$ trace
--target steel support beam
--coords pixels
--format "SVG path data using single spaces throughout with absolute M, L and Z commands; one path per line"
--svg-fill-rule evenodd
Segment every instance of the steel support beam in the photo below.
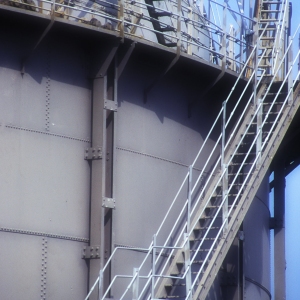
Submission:
M 274 217 L 277 225 L 274 231 L 274 278 L 275 300 L 286 300 L 286 288 L 285 271 L 286 267 L 285 254 L 285 179 L 284 160 L 282 159 L 277 161 L 274 172 Z
M 91 161 L 91 191 L 90 214 L 90 245 L 100 245 L 100 260 L 90 260 L 89 263 L 89 290 L 99 275 L 99 271 L 103 263 L 103 225 L 103 210 L 102 206 L 103 188 L 103 165 L 104 159 L 96 160 Z M 92 116 L 92 146 L 98 145 L 102 145 L 103 153 L 105 153 L 105 149 L 103 144 L 104 140 L 104 120 L 103 116 L 104 106 L 104 101 L 106 98 L 106 83 L 107 79 L 106 76 L 94 79 L 93 84 L 93 93 Z M 90 298 L 92 300 L 97 300 L 99 296 L 93 293 Z
M 114 133 L 114 117 L 115 111 L 105 104 L 109 101 L 117 103 L 116 89 L 117 83 L 115 58 L 119 44 L 119 40 L 112 43 L 110 48 L 106 49 L 106 58 L 100 65 L 99 71 L 96 72 L 96 76 L 93 80 L 92 95 L 92 147 L 101 146 L 102 150 L 102 159 L 91 161 L 91 191 L 90 214 L 90 245 L 100 245 L 100 259 L 94 259 L 89 261 L 89 290 L 99 276 L 99 272 L 104 266 L 111 253 L 112 217 L 112 209 L 116 206 L 105 205 L 105 199 L 113 199 L 113 169 L 114 145 L 113 141 Z M 94 291 L 89 300 L 98 300 L 102 291 L 106 289 L 110 281 L 110 266 L 101 275 L 100 285 L 98 290 L 98 294 Z

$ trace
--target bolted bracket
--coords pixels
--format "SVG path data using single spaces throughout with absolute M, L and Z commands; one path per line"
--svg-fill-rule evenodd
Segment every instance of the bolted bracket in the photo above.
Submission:
M 115 199 L 106 197 L 103 197 L 102 200 L 102 207 L 108 208 L 112 208 L 115 209 Z
M 98 246 L 85 246 L 82 251 L 82 259 L 100 259 L 100 246 L 96 245 Z
M 102 147 L 98 146 L 90 148 L 86 148 L 85 150 L 85 154 L 84 159 L 87 160 L 97 160 L 102 159 Z
M 113 111 L 117 111 L 117 103 L 111 100 L 105 100 L 104 103 L 104 109 Z

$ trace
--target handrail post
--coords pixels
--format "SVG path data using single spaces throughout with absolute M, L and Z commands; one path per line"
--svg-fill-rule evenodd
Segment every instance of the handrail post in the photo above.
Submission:
M 124 4 L 125 6 L 124 0 L 118 0 L 119 2 L 119 8 L 118 17 L 120 21 L 118 25 L 120 32 L 121 41 L 123 44 L 124 40 L 124 24 L 125 26 L 124 21 Z
M 181 49 L 181 0 L 177 0 L 177 30 L 177 56 L 180 53 Z
M 191 275 L 191 271 L 190 252 L 190 246 L 189 235 L 190 234 L 186 233 L 184 235 L 185 246 L 184 244 L 184 260 L 185 264 L 186 278 L 185 277 L 186 283 L 186 295 L 190 295 L 185 299 L 189 300 L 192 300 L 191 281 L 192 280 Z
M 133 300 L 137 300 L 139 296 L 139 268 L 133 268 L 133 278 L 136 277 L 136 278 L 133 283 L 132 290 L 132 298 Z
M 225 224 L 223 228 L 223 234 L 225 235 L 227 231 L 228 225 L 228 166 L 225 162 L 225 154 L 226 134 L 226 101 L 224 101 L 223 104 L 223 109 L 222 130 L 222 144 L 221 151 L 222 151 L 221 155 L 222 171 L 223 175 L 222 182 L 222 199 L 225 199 L 222 209 L 222 220 L 223 224 L 225 221 Z
M 225 142 L 226 126 L 226 101 L 224 101 L 223 104 L 223 108 L 222 129 L 222 141 L 221 152 L 222 150 L 221 157 L 222 171 L 223 175 L 222 180 L 222 199 L 225 199 L 224 203 L 222 207 L 222 220 L 223 224 L 225 221 L 225 224 L 223 228 L 223 232 L 224 236 L 227 232 L 228 226 L 228 166 L 225 162 L 225 148 L 226 140 Z
M 221 54 L 223 55 L 222 60 L 222 71 L 224 71 L 226 67 L 226 57 L 227 53 L 226 48 L 226 35 L 227 19 L 226 21 L 227 13 L 227 3 L 228 2 L 224 1 L 223 14 L 223 32 L 221 45 L 222 49 Z
M 222 105 L 223 112 L 222 117 L 222 132 L 221 149 L 221 163 L 222 167 L 224 165 L 224 161 L 225 157 L 224 158 L 225 146 L 225 137 L 226 121 L 226 101 L 224 101 Z
M 100 269 L 99 276 L 99 281 L 98 292 L 98 296 L 99 300 L 102 300 L 103 292 L 103 271 L 104 270 Z
M 256 144 L 256 158 L 257 156 L 256 167 L 258 168 L 260 166 L 261 162 L 262 141 L 262 131 L 263 113 L 263 100 L 259 98 L 257 100 L 256 106 L 258 107 L 257 116 L 257 120 L 256 133 L 257 137 Z
M 189 235 L 190 227 L 190 223 L 191 207 L 191 203 L 192 187 L 192 175 L 193 169 L 192 165 L 190 166 L 189 167 L 189 171 L 188 188 L 188 197 L 187 214 L 187 232 Z
M 192 40 L 193 30 L 192 22 L 193 16 L 192 8 L 190 5 L 188 8 L 188 24 L 187 22 L 188 35 L 189 35 L 187 39 L 187 53 L 191 55 L 192 55 L 192 44 L 189 42 Z
M 152 279 L 151 292 L 151 296 L 153 300 L 155 297 L 155 269 L 156 253 L 156 234 L 154 234 L 153 239 L 152 257 Z
M 293 90 L 292 92 L 293 86 L 293 72 L 291 71 L 288 76 L 288 92 L 290 92 L 289 98 L 288 101 L 289 106 L 292 103 L 293 99 Z M 291 46 L 288 51 L 288 70 L 290 70 L 290 68 L 293 68 L 293 47 Z M 287 44 L 291 44 L 293 39 L 291 38 L 293 37 L 289 36 L 289 43 Z M 300 68 L 300 65 L 299 66 Z
M 255 73 L 254 76 L 253 88 L 253 92 L 254 98 L 253 96 L 253 101 L 254 105 L 256 103 L 257 85 L 258 79 L 257 81 L 258 73 L 258 44 L 255 50 L 253 62 L 253 68 Z M 253 46 L 254 46 L 259 42 L 261 42 L 260 38 L 259 40 L 258 37 L 258 32 L 259 26 L 257 22 L 254 26 L 253 42 Z

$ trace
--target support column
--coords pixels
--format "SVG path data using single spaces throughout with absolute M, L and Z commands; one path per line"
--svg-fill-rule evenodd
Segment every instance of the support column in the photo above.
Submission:
M 110 265 L 104 271 L 102 270 L 111 253 L 112 208 L 116 208 L 112 193 L 112 172 L 113 166 L 112 159 L 114 155 L 113 146 L 114 114 L 116 110 L 116 102 L 110 99 L 115 99 L 115 88 L 116 84 L 115 77 L 115 57 L 119 47 L 119 41 L 115 40 L 96 52 L 93 74 L 92 101 L 92 147 L 90 160 L 91 172 L 91 180 L 90 219 L 90 252 L 94 254 L 95 248 L 98 252 L 97 257 L 95 255 L 89 255 L 89 290 L 91 288 L 101 272 L 98 291 L 94 290 L 89 299 L 92 300 L 97 300 L 102 297 L 102 293 L 106 290 L 110 282 L 111 272 Z M 101 159 L 94 157 L 93 149 L 98 149 L 101 153 Z
M 275 300 L 286 300 L 286 284 L 285 275 L 286 271 L 285 248 L 285 179 L 284 164 L 284 160 L 280 159 L 282 160 L 277 161 L 276 166 L 274 172 L 274 216 L 275 220 L 274 239 L 274 280 Z
M 89 260 L 89 289 L 90 289 L 99 275 L 99 272 L 103 264 L 103 254 L 101 245 L 103 245 L 103 210 L 102 206 L 103 184 L 102 185 L 103 177 L 103 167 L 104 159 L 91 161 L 91 192 L 90 215 L 90 246 L 100 246 L 100 259 L 93 259 Z M 93 84 L 92 126 L 92 147 L 94 148 L 101 147 L 103 155 L 105 153 L 104 140 L 104 120 L 103 116 L 104 106 L 104 101 L 106 97 L 106 76 L 94 79 Z M 98 295 L 94 292 L 89 299 L 93 300 L 98 299 Z

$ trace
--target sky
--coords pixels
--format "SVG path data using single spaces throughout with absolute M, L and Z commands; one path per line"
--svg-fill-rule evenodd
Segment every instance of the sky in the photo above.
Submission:
M 300 299 L 300 286 L 299 282 L 300 274 L 300 240 L 299 236 L 300 220 L 299 216 L 300 212 L 300 195 L 299 191 L 300 175 L 300 165 L 295 170 L 286 177 L 286 235 L 286 284 L 287 300 L 293 300 Z

